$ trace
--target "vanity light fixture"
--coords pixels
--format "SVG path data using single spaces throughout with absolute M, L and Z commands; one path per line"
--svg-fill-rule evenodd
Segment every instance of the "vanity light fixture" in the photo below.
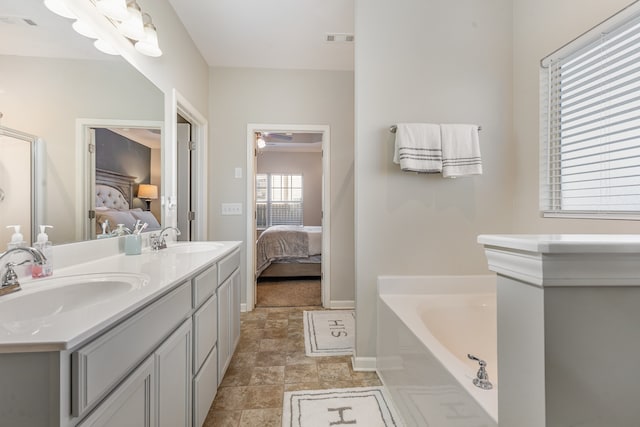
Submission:
M 144 13 L 143 14 L 144 29 L 145 37 L 135 43 L 136 50 L 145 55 L 153 57 L 158 57 L 162 55 L 162 51 L 159 47 L 158 38 L 155 26 L 153 25 L 150 14 Z
M 140 7 L 135 0 L 128 0 L 127 4 L 127 8 L 129 16 L 126 20 L 116 24 L 116 26 L 122 35 L 133 40 L 140 40 L 144 38 L 145 34 L 141 8 Z
M 143 12 L 135 0 L 89 0 L 96 8 L 113 26 L 120 34 L 131 42 L 139 53 L 152 57 L 158 57 L 162 55 L 162 51 L 159 46 L 157 30 L 149 14 Z M 45 6 L 53 12 L 61 16 L 75 20 L 72 26 L 78 33 L 89 38 L 98 39 L 99 35 L 90 24 L 81 21 L 67 6 L 65 0 L 44 0 Z M 121 53 L 107 43 L 101 40 L 96 40 L 93 45 L 102 52 L 111 55 L 118 55 Z
M 262 149 L 266 147 L 266 143 L 261 133 L 259 133 L 258 136 L 257 141 L 257 145 L 258 149 Z
M 158 198 L 158 189 L 157 185 L 147 184 L 139 184 L 137 196 L 140 199 L 145 199 L 147 206 L 147 211 L 151 210 L 150 209 L 150 205 L 151 201 Z
M 96 0 L 95 4 L 97 9 L 104 15 L 113 20 L 118 21 L 123 21 L 127 20 L 129 16 L 129 12 L 127 8 L 127 4 L 126 0 Z
M 120 54 L 119 53 L 119 52 L 112 47 L 111 44 L 107 43 L 100 39 L 98 39 L 94 41 L 94 47 L 100 51 L 106 54 L 115 56 Z

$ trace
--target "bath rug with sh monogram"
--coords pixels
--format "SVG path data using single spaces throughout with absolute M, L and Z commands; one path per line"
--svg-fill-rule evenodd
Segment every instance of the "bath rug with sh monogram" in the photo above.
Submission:
M 402 424 L 387 395 L 382 387 L 365 387 L 361 388 L 331 389 L 327 390 L 305 390 L 290 392 L 285 392 L 283 402 L 282 427 L 320 427 L 350 425 L 366 427 L 401 427 Z
M 355 312 L 352 310 L 327 310 L 323 311 L 304 311 L 303 315 L 304 327 L 305 348 L 307 356 L 329 356 L 352 355 L 354 350 L 355 324 Z

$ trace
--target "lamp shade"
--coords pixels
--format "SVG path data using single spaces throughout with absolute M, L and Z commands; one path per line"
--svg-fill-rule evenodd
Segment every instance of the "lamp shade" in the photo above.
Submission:
M 137 197 L 141 199 L 157 199 L 158 197 L 158 188 L 156 185 L 148 184 L 140 184 L 138 190 L 138 192 Z
M 112 19 L 119 21 L 124 21 L 129 17 L 129 13 L 127 7 L 126 0 L 97 0 L 96 7 L 106 16 Z

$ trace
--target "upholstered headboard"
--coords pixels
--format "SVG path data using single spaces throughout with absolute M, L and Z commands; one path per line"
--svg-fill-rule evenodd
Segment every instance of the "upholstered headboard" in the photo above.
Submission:
M 111 209 L 125 210 L 132 206 L 133 196 L 133 187 L 136 177 L 124 175 L 114 172 L 100 169 L 96 169 L 96 176 L 95 207 L 105 207 Z

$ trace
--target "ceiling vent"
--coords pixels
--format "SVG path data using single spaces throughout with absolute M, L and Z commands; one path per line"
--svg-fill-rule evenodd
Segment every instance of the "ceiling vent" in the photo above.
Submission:
M 345 33 L 327 33 L 325 36 L 325 41 L 328 42 L 332 43 L 336 42 L 341 43 L 350 43 L 354 42 L 354 36 L 353 34 Z
M 10 25 L 29 26 L 37 26 L 36 22 L 29 18 L 20 17 L 12 16 L 0 16 L 0 24 Z

